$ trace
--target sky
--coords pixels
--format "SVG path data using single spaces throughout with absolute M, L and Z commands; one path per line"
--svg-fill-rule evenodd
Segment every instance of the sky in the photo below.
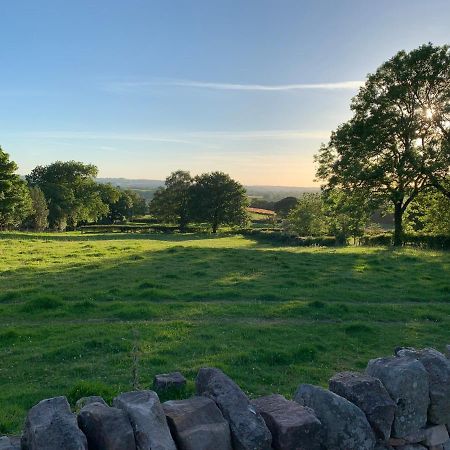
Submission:
M 163 179 L 174 169 L 189 170 L 193 174 L 216 170 L 223 171 L 247 185 L 314 186 L 314 155 L 336 127 L 350 117 L 350 101 L 367 75 L 401 49 L 410 50 L 428 42 L 441 45 L 450 43 L 450 2 L 446 0 L 288 0 L 94 0 L 63 1 L 59 0 L 0 0 L 0 145 L 19 166 L 19 173 L 27 174 L 37 165 L 48 164 L 56 160 L 76 160 L 97 164 L 100 177 Z

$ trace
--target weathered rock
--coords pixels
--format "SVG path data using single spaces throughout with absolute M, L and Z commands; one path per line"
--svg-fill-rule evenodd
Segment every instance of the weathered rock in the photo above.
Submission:
M 427 428 L 425 431 L 425 436 L 421 443 L 429 447 L 434 446 L 440 445 L 446 443 L 449 439 L 449 435 L 445 425 L 437 425 Z
M 160 392 L 165 390 L 174 389 L 182 389 L 186 384 L 186 380 L 184 376 L 179 372 L 174 372 L 172 373 L 155 375 L 153 383 L 153 389 Z
M 407 356 L 418 359 L 423 365 L 428 373 L 430 402 L 428 412 L 428 422 L 435 424 L 445 424 L 450 422 L 450 360 L 445 357 L 442 353 L 430 348 L 426 348 L 422 350 L 417 350 L 409 348 L 405 348 L 397 350 L 397 355 L 401 357 Z
M 134 432 L 137 450 L 176 450 L 176 446 L 170 433 L 165 414 L 159 400 L 158 396 L 155 392 L 147 390 L 124 393 L 115 398 L 113 402 L 113 406 L 123 410 L 127 413 Z
M 387 444 L 392 446 L 394 447 L 403 446 L 408 444 L 405 438 L 398 438 L 392 437 L 388 440 Z
M 320 450 L 322 447 L 324 431 L 321 423 L 311 409 L 300 405 L 295 402 L 286 400 L 282 395 L 271 395 L 253 400 L 251 403 L 262 416 L 272 435 L 272 447 L 276 450 Z
M 22 448 L 25 450 L 88 450 L 86 438 L 78 427 L 76 418 L 72 413 L 68 402 L 66 398 L 62 396 L 43 400 L 31 408 L 28 413 L 22 438 Z
M 450 450 L 450 440 L 448 441 L 442 445 L 442 447 L 443 449 L 441 450 Z
M 78 412 L 79 411 L 85 406 L 88 404 L 93 403 L 100 403 L 106 406 L 108 406 L 107 405 L 103 398 L 99 396 L 86 396 L 88 397 L 83 397 L 76 401 L 75 408 Z
M 389 445 L 384 442 L 379 442 L 375 445 L 374 450 L 394 450 L 394 447 L 393 447 Z
M 11 438 L 6 436 L 2 436 L 1 438 L 0 436 L 0 450 L 19 450 L 21 449 L 20 442 L 20 438 L 18 439 Z
M 396 450 L 427 450 L 427 448 L 419 444 L 408 444 L 406 445 L 395 447 Z
M 271 447 L 271 435 L 262 417 L 251 405 L 247 397 L 235 382 L 218 369 L 212 368 L 201 368 L 197 376 L 196 383 L 197 394 L 209 397 L 216 402 L 223 415 L 230 425 L 232 439 L 234 450 L 269 450 Z
M 78 424 L 86 436 L 90 450 L 136 450 L 135 441 L 133 431 L 127 415 L 123 410 L 103 405 L 102 403 L 90 403 L 83 407 L 78 416 Z
M 424 440 L 425 439 L 427 434 L 427 430 L 425 428 L 417 430 L 416 431 L 400 439 L 404 441 L 404 445 L 409 444 L 417 444 Z
M 379 439 L 386 440 L 389 438 L 394 417 L 396 406 L 379 379 L 363 374 L 352 372 L 343 372 L 337 374 L 330 379 L 329 384 L 330 390 L 353 403 L 361 409 L 365 414 L 372 428 Z
M 312 408 L 324 427 L 325 429 L 325 446 L 328 449 L 363 450 L 372 450 L 376 442 L 374 434 L 370 426 L 364 413 L 356 406 L 344 398 L 334 393 L 319 387 L 306 384 L 301 384 L 294 397 L 294 400 L 304 406 Z
M 229 426 L 216 404 L 211 399 L 204 397 L 194 397 L 186 400 L 170 401 L 163 403 L 163 408 L 173 436 L 175 440 L 179 450 L 231 450 L 231 439 Z
M 400 438 L 411 434 L 424 427 L 427 421 L 427 412 L 429 401 L 429 390 L 428 375 L 422 363 L 416 359 L 407 357 L 389 357 L 387 358 L 379 358 L 369 361 L 366 371 L 367 374 L 380 379 L 391 397 L 397 405 L 392 428 L 392 436 Z

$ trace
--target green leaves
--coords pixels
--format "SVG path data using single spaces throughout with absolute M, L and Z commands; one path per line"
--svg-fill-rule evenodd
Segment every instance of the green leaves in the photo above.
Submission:
M 334 132 L 328 144 L 321 148 L 315 160 L 318 164 L 317 177 L 325 182 L 327 187 L 356 192 L 370 199 L 374 207 L 390 201 L 396 208 L 396 243 L 401 243 L 403 214 L 419 193 L 431 187 L 444 189 L 445 180 L 450 175 L 450 50 L 448 46 L 438 47 L 428 43 L 408 53 L 402 51 L 380 66 L 374 74 L 369 75 L 365 84 L 353 99 L 351 106 L 353 117 Z
M 207 222 L 215 233 L 220 225 L 240 225 L 245 223 L 247 219 L 246 209 L 248 202 L 245 190 L 242 185 L 230 178 L 227 174 L 220 172 L 205 173 L 194 178 L 187 172 L 181 170 L 172 173 L 166 180 L 165 187 L 157 190 L 150 206 L 152 214 L 161 220 L 171 223 L 178 223 L 182 232 L 190 221 Z
M 214 234 L 220 225 L 224 224 L 229 225 L 243 225 L 247 220 L 247 211 L 248 201 L 244 187 L 226 174 L 222 172 L 213 172 L 200 175 L 196 177 L 190 191 L 190 208 L 193 218 L 199 221 L 207 221 L 211 226 Z
M 164 188 L 159 188 L 155 193 L 151 203 L 151 210 L 153 215 L 163 222 L 174 223 L 178 223 L 181 230 L 185 229 L 190 220 L 189 207 L 189 202 L 190 190 L 193 180 L 188 172 L 179 170 L 170 174 L 166 179 Z
M 0 229 L 18 226 L 27 215 L 31 209 L 31 200 L 25 184 L 15 172 L 17 170 L 17 166 L 14 162 L 9 160 L 9 155 L 3 151 L 0 146 Z

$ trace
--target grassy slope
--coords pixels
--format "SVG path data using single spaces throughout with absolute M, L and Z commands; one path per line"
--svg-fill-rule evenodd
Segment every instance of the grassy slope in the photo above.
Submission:
M 378 248 L 315 249 L 271 247 L 240 237 L 112 235 L 41 235 L 2 233 L 0 239 L 0 433 L 16 432 L 20 429 L 26 409 L 44 397 L 65 394 L 72 398 L 91 389 L 108 396 L 130 388 L 132 368 L 131 348 L 138 338 L 140 349 L 139 375 L 142 387 L 148 387 L 156 373 L 180 369 L 190 380 L 187 395 L 193 390 L 192 382 L 199 367 L 209 365 L 221 367 L 252 396 L 276 391 L 291 397 L 300 381 L 325 384 L 330 375 L 341 369 L 363 369 L 370 358 L 390 353 L 395 345 L 441 347 L 450 340 L 450 253 L 409 250 L 394 251 Z

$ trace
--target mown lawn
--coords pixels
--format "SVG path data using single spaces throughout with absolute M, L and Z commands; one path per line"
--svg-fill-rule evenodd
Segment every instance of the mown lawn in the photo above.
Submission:
M 139 357 L 138 368 L 140 386 L 149 387 L 155 374 L 179 369 L 190 379 L 185 395 L 192 393 L 194 376 L 201 366 L 210 365 L 222 368 L 252 396 L 276 391 L 290 397 L 300 382 L 324 384 L 335 371 L 346 369 L 363 369 L 370 358 L 390 354 L 396 345 L 441 347 L 450 341 L 450 253 L 378 248 L 350 248 L 335 249 L 272 247 L 239 236 L 215 237 L 196 235 L 144 235 L 122 234 L 98 235 L 62 234 L 0 233 L 0 433 L 16 433 L 21 428 L 27 408 L 43 398 L 63 394 L 74 400 L 79 395 L 97 392 L 109 398 L 122 391 L 131 389 L 135 355 Z

